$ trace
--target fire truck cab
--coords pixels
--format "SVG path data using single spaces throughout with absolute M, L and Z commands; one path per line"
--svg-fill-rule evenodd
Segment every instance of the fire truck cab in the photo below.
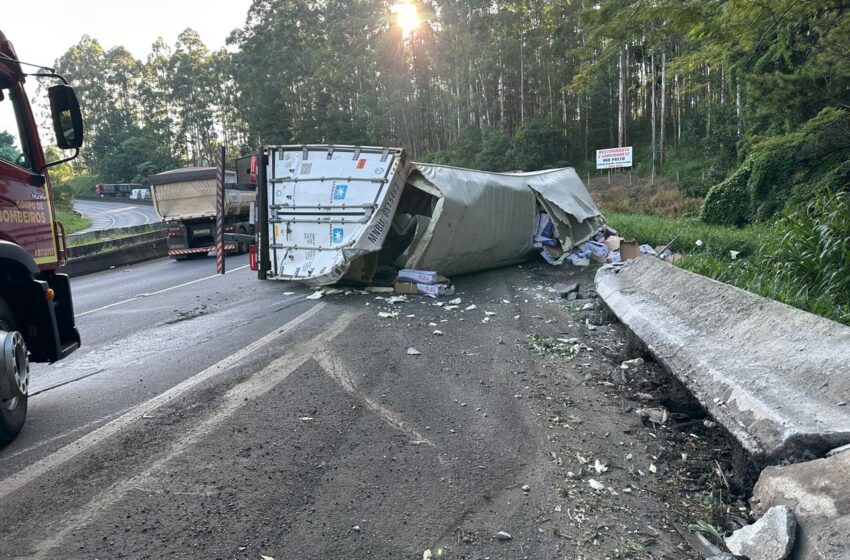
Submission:
M 24 86 L 25 80 L 30 77 L 65 81 L 50 70 L 38 69 L 31 74 L 24 71 L 11 42 L 0 31 L 0 446 L 8 443 L 19 433 L 26 419 L 30 362 L 56 362 L 80 347 L 80 337 L 75 325 L 74 311 L 68 275 L 56 273 L 65 257 L 65 238 L 62 224 L 56 221 L 48 167 L 76 157 L 82 143 L 83 131 L 81 112 L 74 90 L 65 83 L 50 86 L 48 90 L 56 142 L 60 149 L 75 151 L 70 158 L 54 162 L 46 161 L 39 134 Z

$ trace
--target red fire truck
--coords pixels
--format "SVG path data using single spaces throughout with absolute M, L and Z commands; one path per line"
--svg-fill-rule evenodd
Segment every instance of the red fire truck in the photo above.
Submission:
M 15 49 L 0 31 L 0 446 L 15 438 L 26 420 L 30 362 L 56 362 L 80 347 L 80 338 L 76 327 L 68 275 L 56 273 L 64 259 L 66 243 L 63 226 L 56 220 L 47 168 L 77 156 L 83 139 L 83 126 L 80 108 L 74 91 L 63 78 L 51 70 L 19 61 Z M 57 80 L 61 82 L 48 88 L 54 130 L 59 149 L 75 151 L 69 159 L 47 162 L 24 85 L 26 78 Z M 36 68 L 33 73 L 24 73 L 23 66 Z

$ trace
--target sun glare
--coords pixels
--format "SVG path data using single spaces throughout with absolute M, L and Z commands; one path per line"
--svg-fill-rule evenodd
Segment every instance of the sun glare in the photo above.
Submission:
M 404 37 L 407 37 L 420 26 L 421 22 L 419 15 L 415 6 L 410 1 L 403 1 L 398 3 L 393 7 L 393 11 L 395 12 L 398 24 L 402 30 Z

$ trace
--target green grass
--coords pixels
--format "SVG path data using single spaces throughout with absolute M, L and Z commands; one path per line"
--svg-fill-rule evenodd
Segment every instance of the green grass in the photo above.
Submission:
M 686 255 L 677 265 L 685 269 L 850 326 L 850 193 L 823 192 L 816 196 L 807 208 L 787 210 L 783 218 L 773 224 L 737 228 L 709 225 L 690 218 L 671 219 L 654 216 L 607 213 L 608 223 L 623 235 L 654 246 L 666 244 L 676 238 L 671 248 Z M 741 252 L 734 260 L 730 251 Z
M 70 234 L 85 229 L 90 226 L 90 221 L 83 217 L 75 213 L 59 209 L 56 210 L 56 220 L 61 221 L 65 228 L 66 234 Z
M 695 254 L 707 254 L 730 259 L 730 251 L 739 251 L 741 257 L 757 254 L 769 234 L 769 227 L 761 225 L 744 228 L 732 228 L 721 226 L 708 225 L 695 218 L 680 218 L 672 219 L 656 216 L 605 212 L 608 224 L 619 231 L 623 236 L 636 238 L 641 244 L 645 243 L 654 247 L 666 245 L 672 241 L 671 250 L 681 252 L 686 255 Z M 698 241 L 703 243 L 700 247 Z

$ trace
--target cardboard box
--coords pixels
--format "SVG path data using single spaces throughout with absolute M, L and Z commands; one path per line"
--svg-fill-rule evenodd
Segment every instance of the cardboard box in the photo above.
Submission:
M 428 284 L 439 282 L 440 276 L 438 272 L 434 271 L 425 271 L 410 269 L 403 269 L 398 272 L 398 281 L 403 282 L 410 282 Z
M 605 240 L 605 244 L 606 244 L 610 252 L 619 251 L 621 243 L 624 239 L 618 236 L 610 236 Z
M 620 253 L 622 261 L 628 261 L 637 258 L 640 254 L 640 250 L 638 242 L 632 238 L 622 239 L 620 243 Z
M 407 282 L 397 282 L 394 285 L 396 294 L 403 294 L 410 295 L 419 294 L 435 296 L 449 296 L 454 295 L 454 286 L 447 284 L 431 284 Z

